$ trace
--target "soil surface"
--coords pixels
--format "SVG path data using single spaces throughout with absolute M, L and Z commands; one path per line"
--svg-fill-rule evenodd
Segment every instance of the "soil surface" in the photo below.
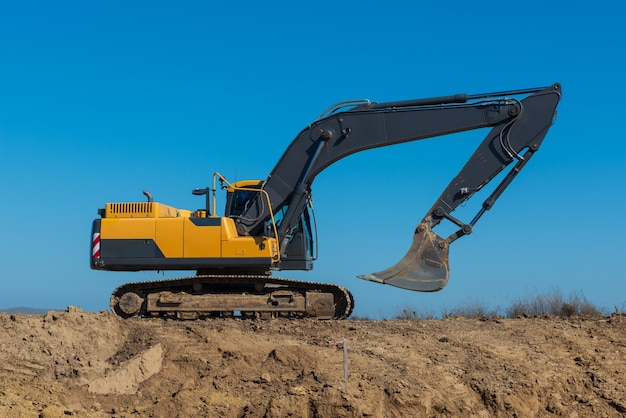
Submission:
M 510 319 L 466 319 L 369 321 L 365 320 L 328 321 L 279 319 L 267 320 L 218 319 L 199 321 L 175 321 L 159 319 L 121 320 L 107 312 L 91 313 L 70 306 L 67 311 L 50 312 L 46 315 L 0 314 L 0 417 L 437 417 L 441 416 L 498 417 L 564 416 L 569 417 L 614 417 L 626 415 L 626 316 L 620 313 L 602 319 L 545 317 Z M 348 375 L 345 379 L 343 338 L 346 342 Z

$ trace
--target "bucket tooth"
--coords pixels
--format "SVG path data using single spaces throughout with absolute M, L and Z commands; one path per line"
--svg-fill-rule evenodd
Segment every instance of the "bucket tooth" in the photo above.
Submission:
M 409 290 L 424 292 L 431 292 L 440 290 L 447 285 L 449 274 L 448 251 L 448 243 L 436 234 L 426 224 L 420 224 L 413 238 L 413 243 L 405 256 L 395 265 L 385 270 L 375 273 L 357 276 L 359 278 L 379 283 L 386 284 Z

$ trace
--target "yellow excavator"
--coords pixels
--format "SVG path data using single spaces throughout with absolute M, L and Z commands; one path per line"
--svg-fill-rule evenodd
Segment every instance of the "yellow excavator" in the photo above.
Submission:
M 211 186 L 193 190 L 193 195 L 205 196 L 206 206 L 199 210 L 184 210 L 153 201 L 151 194 L 145 190 L 146 202 L 107 203 L 92 224 L 91 269 L 116 271 L 165 270 L 192 270 L 195 276 L 124 284 L 111 295 L 111 311 L 122 317 L 165 317 L 179 319 L 239 316 L 269 318 L 274 317 L 334 319 L 348 318 L 355 303 L 349 291 L 338 285 L 278 278 L 271 273 L 280 270 L 311 270 L 317 255 L 315 223 L 312 207 L 312 183 L 317 175 L 336 161 L 360 151 L 481 128 L 490 128 L 485 138 L 417 226 L 410 249 L 399 262 L 386 270 L 357 277 L 414 291 L 428 292 L 440 290 L 447 284 L 449 276 L 448 249 L 454 240 L 471 233 L 475 224 L 494 203 L 539 148 L 554 120 L 561 95 L 561 85 L 472 95 L 465 94 L 382 103 L 365 100 L 341 102 L 330 107 L 296 136 L 266 179 L 230 182 L 216 172 Z M 453 211 L 506 169 L 501 179 L 468 224 L 453 216 Z M 223 217 L 216 214 L 216 192 L 219 184 L 226 192 L 226 204 Z M 433 231 L 443 221 L 453 223 L 455 232 L 444 238 Z

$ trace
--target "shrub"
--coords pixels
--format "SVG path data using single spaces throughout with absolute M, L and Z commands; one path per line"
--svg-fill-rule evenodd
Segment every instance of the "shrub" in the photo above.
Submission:
M 522 316 L 531 316 L 552 315 L 562 317 L 570 317 L 578 315 L 593 317 L 605 316 L 607 311 L 597 307 L 590 302 L 580 293 L 572 293 L 566 300 L 558 290 L 549 293 L 526 296 L 512 302 L 504 311 L 507 318 L 516 318 Z M 482 301 L 472 300 L 450 309 L 446 308 L 442 309 L 441 317 L 491 318 L 499 316 L 500 308 L 490 309 Z M 392 319 L 434 319 L 438 317 L 434 312 L 410 306 L 404 306 L 394 315 Z M 618 306 L 614 310 L 618 312 Z
M 449 310 L 445 309 L 443 310 L 442 315 L 445 317 L 457 317 L 478 318 L 493 317 L 498 316 L 497 309 L 490 309 L 485 306 L 482 302 L 474 300 L 475 301 L 469 301 L 459 306 L 453 308 Z
M 572 293 L 566 301 L 559 292 L 555 291 L 551 293 L 535 295 L 531 297 L 527 296 L 518 300 L 513 302 L 506 311 L 506 316 L 510 318 L 515 318 L 521 316 L 537 316 L 546 314 L 564 317 L 569 317 L 577 315 L 594 316 L 603 316 L 602 310 L 590 303 L 582 294 Z

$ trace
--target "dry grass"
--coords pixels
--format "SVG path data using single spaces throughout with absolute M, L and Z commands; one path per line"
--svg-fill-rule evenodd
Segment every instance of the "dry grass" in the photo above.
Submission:
M 393 319 L 433 319 L 441 317 L 456 317 L 479 318 L 504 317 L 510 318 L 529 317 L 548 315 L 563 317 L 581 316 L 596 317 L 606 316 L 610 313 L 607 309 L 596 306 L 580 293 L 573 293 L 566 299 L 558 290 L 549 293 L 526 296 L 514 301 L 506 308 L 491 308 L 481 301 L 473 300 L 452 308 L 444 308 L 439 316 L 432 311 L 426 310 L 409 306 L 405 306 L 398 309 L 398 313 L 394 315 Z M 620 308 L 615 307 L 614 312 L 624 312 L 624 305 Z
M 597 307 L 589 301 L 581 294 L 573 293 L 566 299 L 558 291 L 546 294 L 536 295 L 532 297 L 526 297 L 516 301 L 507 308 L 506 312 L 506 316 L 512 318 L 523 316 L 535 316 L 547 314 L 564 317 L 569 317 L 578 315 L 591 316 L 602 316 L 606 314 L 605 310 Z

